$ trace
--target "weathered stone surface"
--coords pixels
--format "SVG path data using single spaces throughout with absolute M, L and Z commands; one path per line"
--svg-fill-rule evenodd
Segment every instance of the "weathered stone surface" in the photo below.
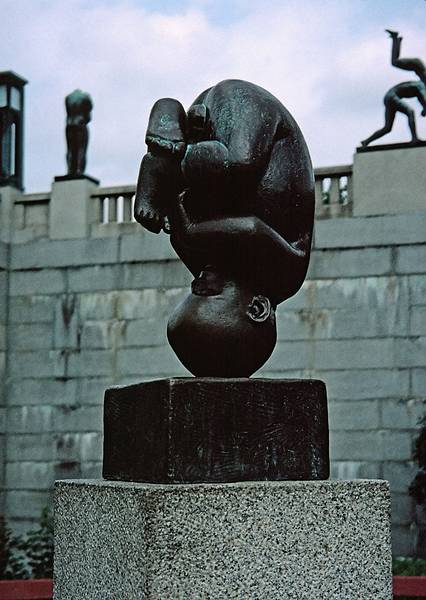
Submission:
M 316 380 L 292 380 L 181 378 L 155 381 L 121 388 L 112 388 L 106 391 L 104 417 L 104 458 L 103 477 L 114 480 L 172 483 L 216 482 L 302 479 L 326 479 L 329 475 L 327 402 L 325 384 Z
M 65 179 L 55 178 L 52 188 L 49 216 L 49 237 L 53 240 L 60 240 L 80 238 L 86 238 L 88 235 L 93 212 L 93 201 L 91 196 L 96 190 L 99 182 L 86 178 Z
M 391 598 L 390 506 L 388 487 L 384 481 L 281 482 L 167 486 L 97 481 L 75 481 L 57 482 L 55 504 L 55 600 L 136 599 L 203 598 L 207 599 L 254 598 L 269 600 L 356 599 L 387 600 Z
M 389 149 L 363 153 L 356 153 L 354 157 L 353 175 L 354 185 L 354 216 L 384 215 L 422 211 L 425 207 L 425 197 L 426 175 L 423 168 L 426 156 L 426 148 L 421 146 L 401 149 Z
M 308 279 L 360 277 L 370 275 L 381 275 L 388 274 L 391 270 L 391 248 L 359 248 L 355 249 L 319 250 L 312 253 L 310 265 L 307 275 Z
M 118 259 L 119 239 L 115 238 L 89 239 L 63 240 L 43 240 L 35 241 L 24 244 L 16 244 L 11 247 L 11 269 L 17 269 L 47 268 L 54 267 L 83 266 L 101 264 L 116 263 Z
M 11 272 L 10 277 L 10 296 L 20 296 L 31 295 L 35 290 L 40 291 L 44 294 L 56 294 L 65 291 L 65 275 L 63 270 L 55 269 L 41 269 L 43 270 L 23 271 L 19 271 Z
M 356 461 L 410 461 L 412 454 L 412 439 L 402 431 L 382 430 L 377 430 L 373 431 L 330 431 L 330 455 L 336 460 L 344 460 L 348 457 Z
M 325 219 L 315 222 L 315 248 L 362 248 L 372 246 L 395 246 L 407 244 L 424 244 L 426 227 L 426 211 L 413 214 L 377 216 L 367 218 Z

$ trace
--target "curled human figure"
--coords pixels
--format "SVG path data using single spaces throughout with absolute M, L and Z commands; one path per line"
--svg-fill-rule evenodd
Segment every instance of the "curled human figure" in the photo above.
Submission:
M 403 82 L 392 87 L 386 94 L 384 98 L 385 112 L 385 125 L 360 143 L 365 147 L 373 141 L 382 137 L 391 131 L 397 112 L 401 112 L 407 116 L 413 144 L 418 143 L 420 141 L 417 135 L 415 117 L 415 112 L 403 99 L 416 97 L 422 106 L 421 116 L 426 116 L 426 67 L 422 60 L 415 58 L 400 58 L 400 54 L 402 38 L 398 33 L 391 30 L 386 30 L 392 39 L 392 48 L 391 61 L 393 66 L 405 70 L 414 71 L 421 80 Z
M 276 341 L 275 309 L 278 304 L 298 291 L 304 280 L 309 262 L 314 210 L 314 184 L 312 167 L 306 144 L 297 124 L 281 103 L 267 91 L 253 84 L 238 80 L 226 80 L 200 94 L 186 113 L 179 101 L 168 99 L 159 100 L 152 109 L 146 139 L 149 151 L 142 160 L 135 203 L 135 218 L 151 232 L 170 231 L 172 246 L 195 277 L 189 296 L 179 305 L 169 320 L 168 335 L 170 343 L 183 364 L 197 376 L 249 376 L 262 365 L 272 352 Z

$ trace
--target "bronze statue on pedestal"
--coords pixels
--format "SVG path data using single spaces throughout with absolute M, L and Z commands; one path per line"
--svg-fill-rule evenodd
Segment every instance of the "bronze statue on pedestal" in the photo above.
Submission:
M 89 135 L 87 125 L 91 119 L 91 112 L 93 105 L 90 95 L 77 89 L 65 97 L 65 103 L 67 116 L 66 123 L 67 158 L 68 176 L 80 176 L 84 174 L 86 166 L 86 158 Z
M 402 38 L 397 32 L 390 30 L 386 30 L 389 34 L 392 40 L 392 50 L 391 61 L 393 66 L 405 70 L 413 71 L 419 77 L 419 81 L 406 81 L 392 87 L 386 94 L 384 98 L 385 112 L 385 123 L 383 127 L 361 142 L 361 146 L 366 146 L 373 141 L 378 139 L 391 131 L 397 112 L 401 112 L 407 116 L 410 130 L 412 138 L 411 142 L 415 144 L 421 141 L 417 135 L 414 110 L 403 100 L 406 98 L 417 98 L 422 107 L 421 115 L 426 117 L 426 66 L 419 58 L 400 58 L 400 53 Z

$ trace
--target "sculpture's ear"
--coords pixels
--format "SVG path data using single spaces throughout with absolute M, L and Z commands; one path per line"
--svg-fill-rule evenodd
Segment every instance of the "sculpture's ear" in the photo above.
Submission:
M 248 308 L 247 313 L 248 317 L 253 321 L 259 323 L 264 322 L 270 317 L 272 308 L 270 301 L 266 296 L 258 295 L 254 296 Z

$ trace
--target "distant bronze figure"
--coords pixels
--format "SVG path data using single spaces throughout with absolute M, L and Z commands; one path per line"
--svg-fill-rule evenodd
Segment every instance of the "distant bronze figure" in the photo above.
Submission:
M 79 176 L 84 174 L 86 166 L 86 156 L 89 136 L 87 124 L 91 121 L 91 113 L 93 106 L 91 98 L 89 94 L 77 89 L 65 97 L 65 103 L 67 115 L 66 126 L 67 156 L 68 175 L 73 176 Z
M 362 146 L 366 146 L 375 140 L 385 135 L 391 131 L 395 118 L 397 112 L 401 112 L 407 116 L 413 144 L 420 141 L 417 135 L 414 110 L 402 99 L 416 97 L 419 101 L 422 107 L 421 115 L 426 117 L 426 66 L 419 58 L 400 58 L 400 54 L 402 38 L 397 32 L 390 30 L 386 30 L 389 34 L 392 40 L 392 50 L 391 61 L 393 66 L 405 70 L 414 71 L 420 80 L 403 82 L 391 88 L 386 94 L 384 98 L 385 110 L 385 126 L 375 132 L 361 143 Z
M 163 230 L 171 234 L 171 242 L 177 253 L 195 277 L 190 294 L 175 310 L 168 322 L 168 337 L 172 347 L 184 365 L 196 376 L 247 377 L 260 368 L 271 354 L 276 342 L 275 310 L 278 304 L 296 293 L 304 281 L 309 262 L 314 214 L 314 177 L 308 150 L 300 129 L 285 107 L 266 90 L 242 80 L 226 80 L 200 94 L 187 112 L 177 100 L 165 99 L 157 101 L 151 112 L 146 138 L 148 153 L 143 157 L 138 181 L 135 205 L 135 218 L 148 230 L 157 233 Z

